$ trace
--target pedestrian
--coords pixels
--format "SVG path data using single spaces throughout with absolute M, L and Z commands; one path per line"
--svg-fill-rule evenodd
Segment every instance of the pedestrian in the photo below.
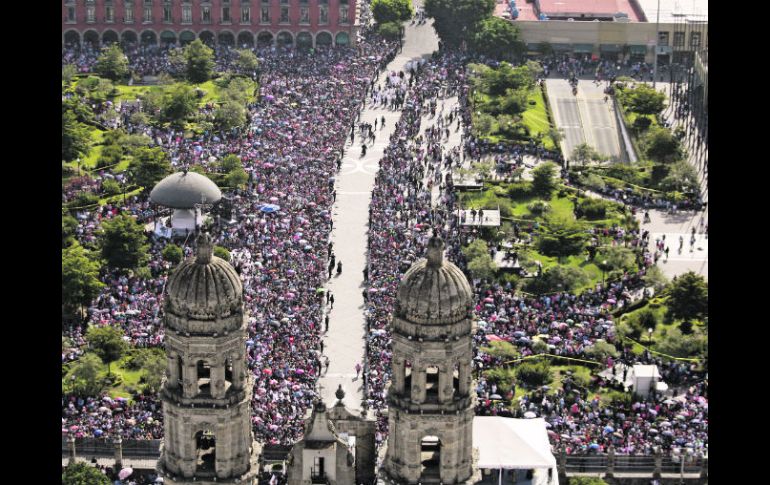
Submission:
M 322 354 L 324 351 L 324 345 L 323 340 L 321 340 L 319 341 L 320 345 L 320 350 Z
M 342 265 L 340 260 L 337 264 L 337 269 L 336 271 L 338 277 L 341 274 L 342 270 Z
M 325 332 L 328 332 L 329 328 L 329 317 L 328 312 L 325 316 Z
M 333 294 L 331 294 L 330 299 L 330 305 L 331 303 L 330 309 L 333 309 L 335 299 Z
M 355 367 L 356 373 L 356 380 L 359 376 L 362 368 L 360 363 L 356 363 Z

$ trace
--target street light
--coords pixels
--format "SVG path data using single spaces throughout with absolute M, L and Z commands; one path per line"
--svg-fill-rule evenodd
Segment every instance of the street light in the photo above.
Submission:
M 648 335 L 648 347 L 651 345 L 652 341 L 653 327 L 652 329 L 651 327 L 647 329 Z
M 605 276 L 607 264 L 607 260 L 603 260 L 602 263 L 601 270 L 602 268 L 602 276 L 603 286 L 605 283 Z

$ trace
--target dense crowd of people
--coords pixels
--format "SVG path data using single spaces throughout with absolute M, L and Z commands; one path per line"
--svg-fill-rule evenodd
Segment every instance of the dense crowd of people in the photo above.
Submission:
M 172 129 L 132 124 L 131 112 L 142 109 L 140 101 L 100 107 L 94 111 L 116 110 L 127 133 L 144 134 L 168 153 L 176 170 L 194 164 L 213 171 L 217 160 L 231 153 L 239 156 L 248 175 L 248 186 L 230 193 L 235 223 L 219 223 L 210 228 L 216 243 L 230 249 L 233 264 L 243 280 L 245 305 L 249 313 L 248 366 L 256 380 L 252 420 L 259 441 L 289 445 L 301 437 L 304 413 L 316 397 L 315 385 L 321 370 L 320 337 L 326 300 L 317 290 L 326 280 L 333 249 L 329 239 L 335 175 L 346 139 L 355 140 L 356 119 L 363 100 L 403 112 L 380 163 L 371 200 L 365 297 L 367 324 L 364 407 L 384 410 L 391 354 L 388 324 L 401 275 L 422 255 L 432 228 L 447 241 L 447 258 L 467 269 L 460 247 L 470 241 L 461 237 L 456 211 L 457 195 L 443 173 L 453 164 L 485 157 L 512 158 L 520 163 L 524 154 L 561 162 L 560 155 L 533 144 L 513 145 L 491 144 L 463 133 L 461 149 L 445 150 L 442 144 L 451 131 L 470 124 L 464 56 L 447 51 L 388 75 L 383 86 L 375 86 L 376 73 L 396 54 L 396 43 L 361 42 L 357 53 L 345 48 L 321 49 L 308 53 L 268 49 L 256 51 L 260 59 L 260 102 L 249 106 L 251 129 L 226 133 L 208 133 L 190 138 Z M 545 334 L 550 354 L 579 358 L 599 339 L 620 346 L 627 364 L 635 362 L 616 336 L 611 311 L 629 303 L 642 286 L 640 271 L 576 295 L 565 292 L 539 296 L 519 294 L 510 285 L 473 280 L 479 328 L 474 338 L 474 369 L 478 375 L 479 414 L 507 414 L 511 404 L 493 394 L 513 395 L 512 390 L 499 390 L 483 376 L 483 371 L 501 364 L 481 350 L 490 335 L 515 343 L 524 357 L 533 354 L 533 336 Z M 643 361 L 658 364 L 666 380 L 684 389 L 674 397 L 655 395 L 637 402 L 600 407 L 598 399 L 581 389 L 574 393 L 569 381 L 556 393 L 537 392 L 513 405 L 547 419 L 552 445 L 566 445 L 568 453 L 604 451 L 611 443 L 619 453 L 650 453 L 652 445 L 703 447 L 707 446 L 707 386 L 696 368 L 644 356 Z M 148 278 L 108 271 L 101 277 L 106 286 L 89 308 L 89 324 L 119 326 L 133 347 L 163 346 L 162 297 L 170 266 L 160 254 L 167 241 L 152 235 Z M 163 432 L 161 406 L 156 397 L 139 394 L 130 400 L 62 395 L 62 432 L 81 437 L 97 437 L 120 433 L 124 438 L 157 439 Z M 142 195 L 92 209 L 77 210 L 76 238 L 93 246 L 100 223 L 126 211 L 150 225 L 166 214 Z M 143 76 L 168 70 L 168 51 L 158 48 L 136 48 L 127 52 L 133 71 Z M 62 194 L 66 202 L 84 190 L 98 193 L 107 172 L 71 181 Z M 62 362 L 75 360 L 83 353 L 83 325 L 62 329 L 70 345 L 62 350 Z M 64 50 L 61 61 L 89 73 L 97 56 L 86 48 Z M 583 64 L 553 59 L 545 68 L 566 74 L 586 68 Z M 231 70 L 233 56 L 229 49 L 217 48 L 217 70 Z M 593 235 L 620 243 L 626 234 L 616 227 Z M 378 414 L 377 447 L 385 443 L 388 421 Z M 632 230 L 630 244 L 644 247 L 649 234 Z M 444 111 L 442 99 L 459 95 L 460 109 Z M 421 119 L 427 115 L 437 127 L 421 131 Z M 261 212 L 265 202 L 281 207 L 277 212 Z M 648 253 L 640 266 L 647 267 L 654 263 Z

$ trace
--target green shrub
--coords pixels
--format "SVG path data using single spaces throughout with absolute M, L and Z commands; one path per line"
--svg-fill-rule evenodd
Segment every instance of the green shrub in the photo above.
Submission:
M 173 264 L 177 264 L 182 261 L 183 256 L 183 252 L 182 248 L 175 244 L 169 244 L 162 250 L 162 255 L 165 260 Z
M 590 281 L 590 276 L 582 269 L 577 267 L 560 265 L 547 269 L 541 277 L 531 278 L 527 279 L 525 285 L 525 291 L 536 294 L 543 294 L 558 291 L 570 291 L 583 286 Z
M 584 198 L 579 204 L 579 210 L 582 215 L 588 219 L 594 220 L 599 219 L 605 219 L 607 215 L 607 209 L 611 204 L 601 199 L 593 198 Z
M 527 205 L 528 210 L 532 213 L 537 215 L 541 215 L 551 210 L 551 207 L 549 203 L 543 200 L 537 200 Z
M 99 197 L 91 192 L 80 192 L 74 199 L 67 204 L 67 208 L 79 208 L 85 206 L 91 206 L 99 203 Z
M 398 40 L 401 36 L 401 25 L 397 22 L 385 22 L 378 25 L 378 32 L 383 38 L 391 40 Z
M 512 183 L 508 188 L 508 195 L 511 199 L 515 200 L 522 199 L 529 197 L 532 193 L 532 183 L 528 181 L 524 181 Z
M 118 194 L 122 191 L 121 187 L 119 183 L 113 179 L 105 179 L 102 184 L 102 188 L 105 193 L 109 196 Z
M 632 128 L 636 131 L 641 133 L 649 128 L 653 120 L 645 116 L 639 116 L 633 121 Z
M 582 179 L 581 183 L 586 186 L 598 192 L 600 192 L 604 190 L 606 186 L 604 179 L 600 176 L 594 173 L 590 173 Z
M 542 358 L 537 362 L 525 362 L 521 363 L 516 366 L 516 376 L 519 381 L 531 387 L 536 387 L 549 384 L 552 380 L 550 365 L 547 361 Z
M 221 246 L 215 246 L 213 250 L 213 254 L 218 257 L 224 260 L 229 262 L 231 257 L 230 252 L 225 248 Z

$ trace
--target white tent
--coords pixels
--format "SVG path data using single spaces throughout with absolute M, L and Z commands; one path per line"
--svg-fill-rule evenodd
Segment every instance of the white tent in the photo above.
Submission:
M 530 419 L 519 419 L 489 416 L 476 416 L 473 422 L 473 447 L 478 449 L 478 468 L 485 469 L 535 469 L 536 473 L 531 483 L 548 483 L 558 485 L 558 475 L 556 471 L 556 459 L 552 454 L 544 419 L 540 418 Z M 551 482 L 547 481 L 548 469 L 553 469 Z

